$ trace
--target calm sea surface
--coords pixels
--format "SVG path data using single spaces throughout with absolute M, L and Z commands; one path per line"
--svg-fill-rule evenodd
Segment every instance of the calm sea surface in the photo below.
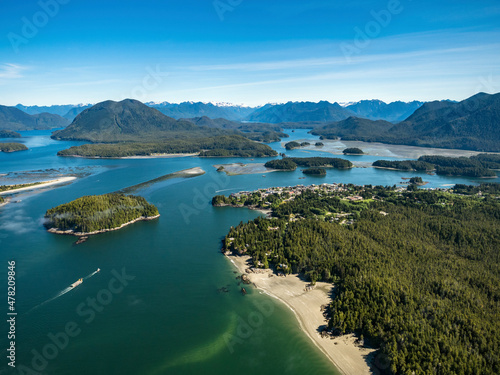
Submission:
M 456 183 L 477 183 L 483 180 L 389 171 L 371 168 L 356 168 L 347 171 L 329 170 L 325 178 L 304 177 L 301 171 L 232 176 L 217 173 L 212 164 L 240 162 L 247 163 L 263 161 L 237 158 L 219 159 L 185 158 L 122 160 L 94 160 L 56 157 L 57 151 L 81 143 L 52 141 L 49 132 L 23 132 L 22 140 L 31 150 L 10 154 L 0 153 L 0 184 L 8 183 L 12 172 L 36 171 L 43 176 L 46 170 L 53 169 L 65 173 L 80 173 L 82 177 L 69 185 L 35 194 L 21 195 L 13 199 L 22 201 L 0 207 L 0 286 L 3 304 L 0 308 L 5 319 L 1 336 L 3 355 L 0 364 L 0 374 L 48 374 L 52 375 L 129 374 L 338 374 L 331 364 L 300 330 L 292 312 L 271 298 L 250 287 L 248 296 L 242 296 L 232 264 L 219 253 L 221 240 L 231 226 L 257 217 L 260 213 L 246 209 L 214 208 L 209 204 L 213 195 L 274 186 L 338 182 L 359 184 L 392 185 L 402 182 L 401 177 L 421 176 L 430 183 L 425 187 L 440 187 Z M 42 218 L 47 209 L 85 195 L 108 193 L 170 173 L 193 167 L 202 167 L 207 173 L 199 177 L 167 180 L 137 192 L 159 208 L 161 216 L 159 220 L 134 224 L 119 231 L 92 237 L 84 244 L 73 246 L 75 238 L 50 234 L 44 230 Z M 7 263 L 10 259 L 16 261 L 16 370 L 7 366 L 6 350 L 10 345 L 7 336 Z M 296 150 L 286 154 L 293 156 L 332 156 L 326 153 Z M 82 285 L 52 300 L 78 278 L 87 276 Z M 319 139 L 297 129 L 286 142 L 295 139 Z M 382 158 L 369 156 L 351 156 L 346 159 L 369 162 Z M 278 152 L 285 152 L 278 142 L 272 145 Z M 30 175 L 16 174 L 18 178 L 30 179 Z M 224 286 L 229 292 L 218 292 Z M 100 273 L 90 276 L 99 267 Z

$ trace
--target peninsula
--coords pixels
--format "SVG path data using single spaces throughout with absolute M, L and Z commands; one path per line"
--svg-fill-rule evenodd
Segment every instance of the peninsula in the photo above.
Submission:
M 48 210 L 45 215 L 45 226 L 51 233 L 81 236 L 92 235 L 105 232 L 117 230 L 138 221 L 155 219 L 160 216 L 157 208 L 153 205 L 147 202 L 144 198 L 137 196 L 127 196 L 122 194 L 112 193 L 102 195 L 84 196 L 73 201 Z
M 379 348 L 374 357 L 383 356 L 392 373 L 429 373 L 439 367 L 443 373 L 457 373 L 466 368 L 468 373 L 496 374 L 500 369 L 500 355 L 494 348 L 498 347 L 500 326 L 497 304 L 500 275 L 498 262 L 500 195 L 500 184 L 490 183 L 474 187 L 457 184 L 453 189 L 417 190 L 393 187 L 329 184 L 262 189 L 258 191 L 233 194 L 229 197 L 215 196 L 212 201 L 214 206 L 235 205 L 272 209 L 271 218 L 258 218 L 231 228 L 223 241 L 222 250 L 227 255 L 250 260 L 255 273 L 267 273 L 263 279 L 253 278 L 257 286 L 274 294 L 274 284 L 266 279 L 279 279 L 276 295 L 292 307 L 302 323 L 310 318 L 307 309 L 295 308 L 298 292 L 281 292 L 288 288 L 288 280 L 296 280 L 298 275 L 309 283 L 302 282 L 303 291 L 323 287 L 325 283 L 336 286 L 325 312 L 325 318 L 314 329 L 302 327 L 344 373 L 355 374 L 361 372 L 343 366 L 349 363 L 330 342 L 355 334 L 361 346 Z M 339 363 L 334 361 L 339 356 L 344 359 Z M 468 353 L 472 350 L 476 353 L 472 358 Z M 353 352 L 354 358 L 360 358 L 360 354 Z

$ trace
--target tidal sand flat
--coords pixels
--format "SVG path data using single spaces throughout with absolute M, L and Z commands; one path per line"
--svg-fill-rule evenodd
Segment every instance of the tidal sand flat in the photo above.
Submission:
M 343 155 L 343 150 L 347 148 L 359 148 L 363 151 L 365 155 L 402 158 L 415 159 L 423 155 L 434 155 L 455 157 L 462 156 L 467 156 L 467 157 L 479 154 L 480 152 L 464 150 L 422 147 L 402 145 L 388 144 L 373 142 L 330 140 L 320 140 L 325 146 L 319 147 L 312 145 L 300 149 L 326 152 L 338 155 Z M 305 140 L 299 140 L 298 142 L 307 141 Z
M 264 166 L 265 163 L 251 163 L 247 164 L 239 163 L 233 163 L 229 164 L 217 164 L 213 166 L 218 169 L 218 168 L 223 167 L 222 173 L 223 171 L 228 175 L 233 175 L 254 174 L 260 174 L 278 171 L 275 169 L 271 169 Z
M 290 308 L 299 322 L 302 329 L 313 342 L 344 375 L 356 375 L 371 374 L 369 363 L 369 355 L 376 350 L 361 347 L 356 344 L 354 335 L 347 335 L 333 339 L 329 337 L 322 337 L 318 331 L 319 328 L 327 323 L 321 307 L 332 302 L 329 296 L 333 288 L 333 284 L 318 281 L 313 289 L 307 288 L 308 283 L 300 279 L 297 275 L 279 276 L 273 275 L 272 270 L 259 270 L 259 273 L 245 272 L 250 267 L 251 257 L 228 255 L 230 260 L 237 268 L 240 273 L 247 275 L 251 283 L 268 295 L 279 300 Z

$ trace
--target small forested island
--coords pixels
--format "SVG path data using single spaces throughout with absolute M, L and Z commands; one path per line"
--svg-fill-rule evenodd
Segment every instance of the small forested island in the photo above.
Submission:
M 285 149 L 288 150 L 293 150 L 293 149 L 301 147 L 300 143 L 299 143 L 295 141 L 292 141 L 285 144 Z
M 347 148 L 343 150 L 343 154 L 346 155 L 361 155 L 365 153 L 359 148 Z
M 113 193 L 101 195 L 85 196 L 73 201 L 48 210 L 45 215 L 45 226 L 49 232 L 60 234 L 69 234 L 77 236 L 90 235 L 119 229 L 129 224 L 142 220 L 151 220 L 159 217 L 158 209 L 153 205 L 147 202 L 143 197 Z
M 320 157 L 308 157 L 304 158 L 290 157 L 285 157 L 280 160 L 272 160 L 268 162 L 263 165 L 267 168 L 282 170 L 295 170 L 297 166 L 306 167 L 324 167 L 342 169 L 348 169 L 353 167 L 352 163 L 345 159 L 336 158 Z
M 289 158 L 282 158 L 284 159 L 279 159 L 273 160 L 266 162 L 264 166 L 267 168 L 270 168 L 280 170 L 294 170 L 297 168 L 297 164 Z
M 272 209 L 271 218 L 258 218 L 231 228 L 223 242 L 222 251 L 251 256 L 254 267 L 271 268 L 280 274 L 301 273 L 313 283 L 321 280 L 334 283 L 335 293 L 326 314 L 329 323 L 322 334 L 336 336 L 355 332 L 362 343 L 377 348 L 387 359 L 387 371 L 392 374 L 432 373 L 453 374 L 500 374 L 500 322 L 498 318 L 500 295 L 500 220 L 500 183 L 475 186 L 458 185 L 448 190 L 439 189 L 410 191 L 400 187 L 362 186 L 334 184 L 272 188 L 213 197 L 213 206 L 252 206 Z
M 21 134 L 18 133 L 14 131 L 8 130 L 0 130 L 0 138 L 21 138 Z
M 28 150 L 28 147 L 27 147 L 23 144 L 15 142 L 11 142 L 13 143 L 0 143 L 0 152 L 9 152 L 24 151 Z
M 378 160 L 373 163 L 374 167 L 408 171 L 435 171 L 439 175 L 478 177 L 495 177 L 498 175 L 491 169 L 500 169 L 500 155 L 492 154 L 479 154 L 471 157 L 456 157 L 434 156 L 430 155 L 422 156 L 417 160 L 392 161 L 386 160 Z
M 324 143 L 320 142 L 316 142 L 315 145 L 317 147 L 323 147 L 324 145 Z
M 115 158 L 137 156 L 152 156 L 162 154 L 176 154 L 191 153 L 198 154 L 205 157 L 263 157 L 276 156 L 278 153 L 266 145 L 255 142 L 241 136 L 224 136 L 204 138 L 186 139 L 178 139 L 166 140 L 162 142 L 149 142 L 147 143 L 139 142 L 104 144 L 88 144 L 80 146 L 75 146 L 58 152 L 57 156 L 69 156 Z
M 418 176 L 416 177 L 412 177 L 409 179 L 409 183 L 411 184 L 422 185 L 424 184 L 424 182 L 422 178 L 423 177 Z
M 308 146 L 311 144 L 308 142 L 303 142 L 299 145 L 302 147 Z
M 326 170 L 323 168 L 315 167 L 311 167 L 313 168 L 309 168 L 302 170 L 302 173 L 309 175 L 322 176 L 326 176 Z

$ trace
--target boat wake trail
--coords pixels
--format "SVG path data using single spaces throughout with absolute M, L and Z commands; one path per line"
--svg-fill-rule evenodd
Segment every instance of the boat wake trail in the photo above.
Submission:
M 236 188 L 230 188 L 228 189 L 218 190 L 214 192 L 217 193 L 231 190 L 238 190 L 238 188 L 234 189 Z
M 34 307 L 24 314 L 27 314 L 44 305 L 48 304 L 48 303 L 53 301 L 56 299 L 61 297 L 72 290 L 79 286 L 84 281 L 82 280 L 86 280 L 90 278 L 99 272 L 100 272 L 100 269 L 97 269 L 97 270 L 74 283 L 66 288 L 62 290 L 53 297 L 45 301 Z
M 92 273 L 84 277 L 83 280 L 86 280 L 90 278 L 99 272 L 101 270 L 97 270 Z
M 40 307 L 50 302 L 51 302 L 67 293 L 73 289 L 75 288 L 71 286 L 69 286 L 58 293 L 53 297 L 43 302 L 29 310 L 26 314 L 27 314 Z

